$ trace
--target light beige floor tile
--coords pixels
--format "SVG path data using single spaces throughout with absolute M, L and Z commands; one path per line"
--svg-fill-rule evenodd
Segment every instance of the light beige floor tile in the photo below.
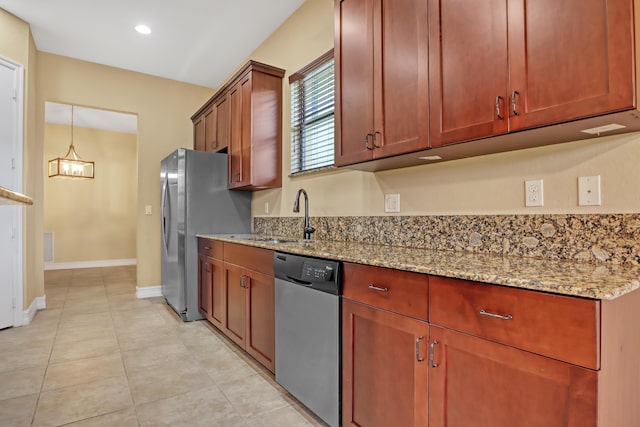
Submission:
M 0 372 L 5 372 L 19 370 L 21 369 L 45 367 L 48 362 L 51 350 L 31 350 L 27 352 L 21 350 L 4 351 L 0 353 Z
M 0 426 L 22 427 L 26 427 L 30 426 L 34 415 L 36 406 L 38 399 L 38 394 L 31 395 L 10 399 L 0 401 Z
M 200 361 L 213 381 L 217 384 L 245 379 L 257 374 L 257 371 L 250 365 L 243 360 L 233 351 L 221 352 L 215 354 L 210 357 L 203 357 Z
M 108 336 L 115 336 L 115 329 L 109 322 L 104 324 L 96 325 L 87 324 L 74 326 L 73 324 L 58 331 L 55 338 L 56 347 L 63 343 L 96 339 Z
M 70 288 L 66 296 L 67 302 L 72 303 L 76 303 L 99 302 L 104 301 L 107 295 L 104 286 L 95 287 L 79 288 Z
M 65 425 L 65 427 L 115 427 L 113 426 L 122 427 L 138 427 L 139 425 L 134 407 L 130 408 L 95 417 Z
M 129 374 L 136 371 L 160 367 L 169 363 L 175 363 L 188 360 L 193 359 L 186 347 L 178 341 L 169 341 L 160 345 L 141 348 L 123 352 L 122 356 L 125 368 Z
M 65 387 L 73 385 L 103 380 L 112 377 L 120 377 L 125 375 L 124 367 L 122 361 L 120 353 L 114 353 L 109 355 L 87 358 L 69 362 L 49 364 L 42 389 L 44 391 Z
M 248 419 L 262 413 L 289 406 L 289 404 L 277 389 L 262 377 L 258 373 L 248 377 L 232 381 L 216 384 L 238 412 Z
M 109 354 L 120 351 L 115 334 L 112 333 L 103 337 L 78 341 L 59 343 L 55 343 L 51 356 L 51 363 L 58 363 Z
M 45 367 L 38 367 L 36 368 L 31 368 L 14 371 L 9 371 L 0 373 L 0 400 L 2 400 L 39 393 L 41 388 L 45 372 Z
M 137 310 L 150 307 L 151 303 L 144 299 L 137 299 L 135 295 L 129 294 L 121 294 L 119 295 L 110 295 L 108 299 L 109 304 L 112 311 L 133 310 Z
M 53 308 L 49 306 L 47 300 L 47 308 L 37 311 L 35 316 L 29 326 L 53 326 L 57 327 L 62 314 L 62 308 Z
M 166 426 L 189 425 L 190 427 L 229 426 L 237 427 L 248 426 L 240 415 L 216 387 L 213 387 L 180 394 L 172 397 L 137 406 L 138 418 L 142 426 Z
M 131 392 L 137 405 L 154 401 L 174 396 L 183 393 L 211 387 L 214 385 L 210 378 L 206 375 L 206 371 L 201 366 L 194 358 L 177 361 L 171 361 L 156 367 L 132 372 L 127 371 Z
M 257 427 L 324 427 L 328 425 L 324 423 L 319 419 L 313 419 L 300 408 L 296 406 L 286 406 L 251 417 L 247 419 L 248 426 Z
M 67 300 L 63 308 L 64 312 L 66 313 L 70 312 L 76 314 L 80 314 L 101 313 L 109 311 L 109 306 L 106 297 L 100 297 L 87 301 L 80 300 L 76 301 L 71 301 Z
M 126 377 L 122 376 L 48 391 L 41 393 L 36 410 L 34 425 L 39 426 L 55 426 L 85 419 L 127 408 L 132 406 L 132 401 L 127 382 Z
M 50 351 L 53 343 L 56 332 L 55 324 L 50 327 L 43 325 L 43 327 L 31 325 L 0 331 L 0 360 L 2 360 L 2 353 L 21 350 L 24 351 Z
M 105 290 L 108 297 L 119 295 L 124 295 L 128 296 L 132 298 L 136 298 L 136 294 L 135 285 L 130 285 L 125 284 L 121 285 L 106 285 Z
M 215 358 L 220 353 L 226 353 L 232 351 L 232 349 L 230 345 L 222 340 L 212 335 L 208 337 L 182 337 L 181 340 L 193 355 L 200 360 Z
M 110 312 L 90 313 L 74 313 L 74 312 L 65 310 L 61 315 L 59 327 L 60 329 L 71 328 L 83 325 L 87 325 L 102 326 L 107 324 L 113 327 L 113 324 Z
M 163 325 L 157 327 L 140 329 L 138 328 L 128 328 L 117 330 L 117 336 L 121 351 L 128 351 L 136 349 L 152 347 L 163 345 L 170 343 L 179 343 L 179 337 L 173 329 Z

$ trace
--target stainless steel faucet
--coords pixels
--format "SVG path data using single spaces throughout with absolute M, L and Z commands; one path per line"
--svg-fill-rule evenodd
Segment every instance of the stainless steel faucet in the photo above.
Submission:
M 303 194 L 304 196 L 305 207 L 304 226 L 304 240 L 310 240 L 312 234 L 315 230 L 315 228 L 310 226 L 309 220 L 308 207 L 308 195 L 304 189 L 299 189 L 295 200 L 293 208 L 293 212 L 298 213 L 300 209 L 299 208 L 299 203 L 300 195 Z

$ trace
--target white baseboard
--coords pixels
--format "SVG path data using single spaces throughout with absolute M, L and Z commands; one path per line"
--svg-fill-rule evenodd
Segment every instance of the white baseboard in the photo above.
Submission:
M 136 287 L 136 295 L 138 299 L 156 297 L 161 297 L 162 295 L 161 286 L 150 286 L 146 287 Z
M 34 298 L 34 299 L 27 310 L 24 310 L 23 314 L 22 325 L 26 325 L 30 324 L 38 310 L 46 309 L 46 295 L 43 296 Z
M 77 262 L 51 263 L 48 262 L 44 264 L 44 270 L 52 270 L 75 269 L 105 267 L 136 265 L 137 263 L 135 258 L 131 259 L 122 259 L 106 260 L 84 261 Z

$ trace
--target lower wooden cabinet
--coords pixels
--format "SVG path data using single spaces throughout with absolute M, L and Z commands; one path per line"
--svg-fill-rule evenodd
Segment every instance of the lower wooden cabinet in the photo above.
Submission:
M 386 427 L 391 426 L 426 426 L 428 418 L 428 373 L 427 356 L 428 326 L 426 322 L 359 303 L 345 298 L 342 304 L 342 317 L 343 405 L 342 410 L 344 426 Z
M 430 342 L 433 346 L 434 354 L 429 375 L 429 426 L 436 427 L 447 426 L 466 427 L 513 426 L 524 425 L 534 427 L 581 427 L 596 426 L 597 390 L 597 372 L 553 359 L 469 335 L 430 325 Z
M 273 373 L 275 366 L 275 280 L 273 274 L 273 251 L 230 243 L 214 242 L 220 245 L 220 259 L 213 258 L 203 247 L 214 247 L 212 240 L 200 239 L 201 242 L 210 242 L 200 244 L 199 267 L 199 306 L 201 311 L 211 323 Z

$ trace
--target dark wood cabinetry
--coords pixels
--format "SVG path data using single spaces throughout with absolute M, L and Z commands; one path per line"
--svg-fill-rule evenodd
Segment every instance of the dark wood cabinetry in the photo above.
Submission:
M 201 311 L 211 323 L 268 369 L 274 372 L 275 340 L 275 307 L 274 292 L 275 280 L 273 274 L 273 251 L 207 239 L 199 238 L 199 305 Z
M 229 155 L 229 173 L 228 182 L 229 188 L 250 190 L 281 187 L 282 93 L 282 80 L 284 70 L 250 60 L 246 65 L 233 76 L 192 118 L 194 126 L 194 148 L 210 151 L 227 151 Z
M 635 104 L 633 44 L 633 6 L 631 0 L 543 0 L 532 2 L 521 0 L 475 2 L 471 0 L 455 1 L 429 0 L 430 53 L 430 98 L 431 147 L 438 146 L 633 108 Z
M 428 337 L 427 310 L 427 277 L 418 274 L 344 263 L 344 296 L 342 304 L 343 426 L 426 426 L 428 417 L 428 366 L 426 361 Z M 411 298 L 406 289 L 416 290 L 416 295 Z
M 341 166 L 428 148 L 428 52 L 427 7 L 426 2 L 418 0 L 335 0 L 336 26 L 335 50 L 336 64 L 336 165 Z

